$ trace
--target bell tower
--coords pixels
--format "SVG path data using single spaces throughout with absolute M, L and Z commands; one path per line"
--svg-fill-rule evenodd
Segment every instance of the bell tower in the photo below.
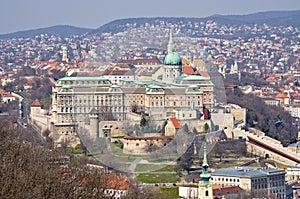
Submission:
M 68 50 L 67 45 L 63 45 L 62 48 L 62 62 L 68 62 Z
M 210 173 L 208 171 L 209 166 L 207 161 L 206 148 L 206 143 L 204 143 L 204 154 L 202 168 L 203 166 L 202 172 L 200 175 L 200 179 L 198 189 L 198 199 L 213 199 L 213 196 L 212 183 L 209 181 L 211 177 Z

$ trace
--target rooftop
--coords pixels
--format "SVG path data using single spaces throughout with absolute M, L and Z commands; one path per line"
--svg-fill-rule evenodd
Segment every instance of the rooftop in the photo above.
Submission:
M 179 121 L 178 122 L 177 118 L 170 118 L 171 121 L 174 127 L 177 129 L 181 128 Z
M 216 169 L 215 171 L 210 174 L 213 176 L 230 176 L 248 178 L 252 178 L 266 176 L 275 173 L 280 174 L 284 174 L 286 170 L 269 168 L 251 167 L 230 167 L 228 168 Z
M 41 103 L 37 98 L 32 104 L 31 106 L 34 107 L 42 107 L 42 104 Z
M 86 81 L 97 80 L 97 81 L 102 80 L 107 80 L 109 79 L 99 76 L 67 76 L 65 77 L 64 77 L 58 80 L 58 82 L 63 81 L 74 81 L 78 80 L 79 81 L 84 81 L 82 80 Z
M 197 81 L 210 80 L 210 78 L 208 77 L 206 77 L 198 75 L 185 75 L 185 74 L 180 76 L 176 79 L 179 80 L 184 80 L 193 81 Z

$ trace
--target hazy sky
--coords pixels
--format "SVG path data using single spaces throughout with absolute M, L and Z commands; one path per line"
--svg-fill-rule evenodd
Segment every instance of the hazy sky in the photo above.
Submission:
M 96 28 L 115 19 L 137 17 L 173 16 L 176 17 L 182 16 L 189 17 L 204 17 L 216 14 L 248 14 L 262 11 L 281 10 L 300 10 L 300 0 L 172 0 L 83 0 L 1 0 L 0 15 L 0 34 L 36 28 L 40 28 L 55 25 L 72 25 L 81 27 Z

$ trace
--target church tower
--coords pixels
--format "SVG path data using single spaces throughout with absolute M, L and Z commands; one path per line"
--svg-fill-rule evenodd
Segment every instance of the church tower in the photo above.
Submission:
M 204 145 L 204 154 L 202 167 L 203 167 L 201 175 L 200 173 L 200 178 L 198 190 L 198 199 L 213 199 L 213 194 L 212 183 L 208 180 L 210 180 L 211 176 L 208 171 L 209 166 L 207 161 L 206 150 L 206 142 Z
M 170 29 L 169 38 L 168 46 L 167 47 L 168 53 L 171 53 L 173 50 L 173 40 L 172 33 L 172 29 Z
M 68 49 L 66 45 L 63 45 L 62 48 L 62 62 L 68 62 Z
M 173 52 L 173 42 L 172 31 L 170 28 L 170 33 L 169 40 L 167 48 L 168 48 L 168 53 L 166 56 L 164 60 L 164 68 L 163 81 L 167 83 L 172 83 L 176 81 L 174 80 L 182 74 L 182 60 L 177 52 Z

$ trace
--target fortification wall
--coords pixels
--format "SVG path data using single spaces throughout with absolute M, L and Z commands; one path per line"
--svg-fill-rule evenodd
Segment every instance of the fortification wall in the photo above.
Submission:
M 144 137 L 139 138 L 141 139 L 123 139 L 123 152 L 127 154 L 146 154 L 152 152 L 165 146 L 172 140 L 170 139 L 159 139 L 161 138 L 153 139 L 148 139 Z
M 248 153 L 254 154 L 261 157 L 265 157 L 268 156 L 271 160 L 287 165 L 297 165 L 297 163 L 289 159 L 272 152 L 272 151 L 267 150 L 263 148 L 248 142 L 246 142 L 247 150 Z
M 46 131 L 44 130 L 50 129 L 50 122 L 51 116 L 39 114 L 32 114 L 30 115 L 31 121 L 32 123 L 39 128 L 41 132 Z

